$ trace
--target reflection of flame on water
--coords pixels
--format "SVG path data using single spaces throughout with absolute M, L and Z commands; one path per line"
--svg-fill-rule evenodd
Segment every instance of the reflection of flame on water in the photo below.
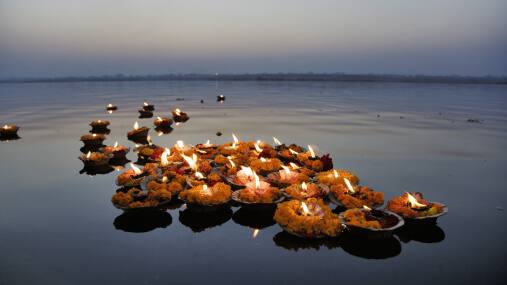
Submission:
M 259 229 L 254 229 L 252 234 L 252 238 L 255 239 L 258 235 L 260 231 Z
M 410 194 L 411 193 L 406 192 L 408 199 L 409 206 L 414 209 L 419 209 L 427 207 L 427 205 L 423 204 L 418 202 L 416 198 Z

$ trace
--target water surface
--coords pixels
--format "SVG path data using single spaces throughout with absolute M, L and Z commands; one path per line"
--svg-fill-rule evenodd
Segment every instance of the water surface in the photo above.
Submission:
M 0 205 L 0 284 L 152 284 L 218 282 L 256 284 L 263 282 L 288 284 L 358 282 L 428 284 L 470 283 L 499 284 L 505 282 L 506 231 L 507 177 L 507 87 L 495 85 L 410 84 L 392 83 L 233 82 L 170 82 L 109 82 L 0 84 L 0 123 L 15 123 L 21 127 L 19 140 L 0 143 L 0 179 L 2 183 Z M 194 144 L 210 140 L 215 143 L 230 141 L 232 131 L 243 140 L 263 139 L 270 142 L 272 135 L 285 142 L 316 145 L 320 154 L 330 153 L 336 166 L 357 172 L 363 184 L 384 192 L 387 199 L 406 191 L 420 191 L 432 200 L 446 202 L 451 211 L 433 227 L 423 232 L 407 229 L 387 241 L 366 243 L 353 240 L 301 241 L 286 234 L 267 217 L 253 217 L 238 207 L 206 217 L 196 216 L 176 206 L 165 214 L 141 217 L 131 217 L 114 208 L 109 200 L 115 191 L 114 180 L 116 173 L 92 176 L 79 173 L 82 168 L 79 137 L 89 131 L 88 122 L 97 119 L 107 119 L 112 123 L 106 144 L 117 142 L 131 146 L 125 135 L 137 119 L 141 125 L 152 126 L 152 119 L 138 119 L 137 110 L 145 99 L 156 105 L 155 115 L 168 115 L 171 108 L 180 107 L 192 117 L 188 122 L 175 127 L 173 133 L 159 137 L 152 131 L 154 144 L 171 146 L 178 139 Z M 118 104 L 119 111 L 106 115 L 103 107 L 109 103 Z M 224 104 L 217 103 L 214 98 L 222 92 L 227 98 Z M 252 238 L 253 226 L 262 228 L 256 239 Z M 482 124 L 466 122 L 470 118 L 482 120 Z M 225 135 L 216 137 L 217 130 Z

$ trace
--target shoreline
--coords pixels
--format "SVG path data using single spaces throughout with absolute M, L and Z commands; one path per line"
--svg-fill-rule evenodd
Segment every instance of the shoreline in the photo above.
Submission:
M 487 76 L 483 77 L 465 76 L 443 76 L 421 75 L 404 75 L 370 74 L 320 73 L 281 73 L 277 74 L 269 73 L 260 73 L 258 74 L 177 74 L 153 75 L 123 75 L 123 74 L 99 76 L 77 77 L 32 78 L 20 78 L 0 79 L 0 83 L 46 83 L 81 82 L 105 82 L 128 81 L 297 81 L 320 82 L 386 82 L 409 83 L 441 83 L 464 84 L 507 84 L 507 77 L 499 76 Z

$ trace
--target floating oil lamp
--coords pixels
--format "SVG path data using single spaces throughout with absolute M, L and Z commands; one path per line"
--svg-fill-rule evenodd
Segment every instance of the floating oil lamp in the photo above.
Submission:
M 192 150 L 192 146 L 190 145 L 185 144 L 184 141 L 178 139 L 173 147 L 173 151 L 180 153 L 187 153 Z
M 222 95 L 218 95 L 217 97 L 217 101 L 220 102 L 224 102 L 225 100 L 225 96 L 221 94 Z
M 214 144 L 210 143 L 210 142 L 209 138 L 205 143 L 199 144 L 196 145 L 196 148 L 200 150 L 208 151 L 212 149 L 216 149 L 218 147 Z
M 91 122 L 90 125 L 92 127 L 92 131 L 95 130 L 106 130 L 107 128 L 110 124 L 110 122 L 106 120 L 96 120 Z
M 220 206 L 225 204 L 230 201 L 232 192 L 229 186 L 223 183 L 219 182 L 212 186 L 208 186 L 207 184 L 198 185 L 189 189 L 185 191 L 180 192 L 179 197 L 182 200 L 186 202 L 187 206 L 192 207 L 196 207 L 203 206 L 207 207 L 214 206 Z
M 257 194 L 262 194 L 266 192 L 270 187 L 270 185 L 268 182 L 262 181 L 260 179 L 258 175 L 254 172 L 253 173 L 254 181 L 252 182 L 248 182 L 245 184 L 246 188 L 247 189 L 256 193 Z
M 155 110 L 154 105 L 147 103 L 149 102 L 144 102 L 142 108 L 143 110 L 148 111 L 153 111 Z
M 149 128 L 142 126 L 144 127 L 139 127 L 139 125 L 137 121 L 136 121 L 134 125 L 132 130 L 127 134 L 128 139 L 133 140 L 146 140 L 148 135 L 149 129 Z
M 107 109 L 108 113 L 112 113 L 112 112 L 117 110 L 118 109 L 116 105 L 110 104 L 109 103 L 106 107 L 106 111 Z
M 413 222 L 417 222 L 434 223 L 437 218 L 447 213 L 448 210 L 446 205 L 436 202 L 430 202 L 424 199 L 420 192 L 412 193 L 405 192 L 402 196 L 396 197 L 387 202 L 387 209 L 400 215 L 408 221 Z
M 177 108 L 173 110 L 172 113 L 174 121 L 178 123 L 179 122 L 186 122 L 189 118 L 188 114 L 184 112 L 183 112 L 178 108 Z
M 0 128 L 0 136 L 3 137 L 16 137 L 17 135 L 17 131 L 20 129 L 15 125 L 9 125 L 7 124 Z
M 301 201 L 297 200 L 292 200 L 279 204 L 274 215 L 274 220 L 287 232 L 293 235 L 303 238 L 312 238 L 335 237 L 341 234 L 342 230 L 344 229 L 339 218 L 325 203 L 322 199 L 310 198 Z
M 170 127 L 173 122 L 173 120 L 169 118 L 165 117 L 157 117 L 156 121 L 155 119 L 154 121 L 154 125 L 157 127 L 162 127 L 160 128 L 166 127 L 164 128 Z
M 297 179 L 298 173 L 294 171 L 292 171 L 289 167 L 282 165 L 283 170 L 279 170 L 280 180 L 281 182 L 286 183 L 293 183 Z
M 382 192 L 375 191 L 367 186 L 355 186 L 350 182 L 348 178 L 343 178 L 344 182 L 343 184 L 332 184 L 330 188 L 331 192 L 329 195 L 330 201 L 339 206 L 344 207 L 348 209 L 356 208 L 360 208 L 364 205 L 373 208 L 378 208 L 383 205 L 384 201 L 384 196 Z
M 322 198 L 326 196 L 329 192 L 329 188 L 325 185 L 321 184 L 317 184 L 303 181 L 301 184 L 296 183 L 291 185 L 285 189 L 285 193 L 291 198 L 301 200 L 311 198 Z
M 116 183 L 119 186 L 129 187 L 138 186 L 144 179 L 147 174 L 148 173 L 145 173 L 139 168 L 132 163 L 130 163 L 130 168 L 119 175 L 117 176 Z
M 289 167 L 282 165 L 282 169 L 277 172 L 272 173 L 268 174 L 267 179 L 269 182 L 280 187 L 286 187 L 292 184 L 300 182 L 309 180 L 309 177 L 292 170 Z
M 375 210 L 365 205 L 359 208 L 350 209 L 339 214 L 340 219 L 350 230 L 352 234 L 363 236 L 370 238 L 384 238 L 391 237 L 393 231 L 404 225 L 403 219 L 395 213 L 383 210 Z
M 138 112 L 140 113 L 139 118 L 152 118 L 153 116 L 153 112 L 151 111 L 146 110 L 142 109 L 139 109 Z
M 125 158 L 130 149 L 127 147 L 123 145 L 119 145 L 117 141 L 116 141 L 114 145 L 115 146 L 105 146 L 100 150 L 106 154 L 109 154 L 115 159 Z
M 257 207 L 261 206 L 262 209 L 263 206 L 271 208 L 273 206 L 277 203 L 283 201 L 284 197 L 279 189 L 275 187 L 271 187 L 269 183 L 260 180 L 260 179 L 254 171 L 254 181 L 246 184 L 244 189 L 233 192 L 232 199 L 237 202 L 246 205 L 256 205 Z
M 87 167 L 92 167 L 104 165 L 108 164 L 108 162 L 111 157 L 110 155 L 104 153 L 98 152 L 93 152 L 89 151 L 86 155 L 82 154 L 79 158 Z
M 102 134 L 98 134 L 92 133 L 94 134 L 86 134 L 82 136 L 81 135 L 81 140 L 84 144 L 84 145 L 88 147 L 97 146 L 101 146 L 103 141 L 107 138 Z

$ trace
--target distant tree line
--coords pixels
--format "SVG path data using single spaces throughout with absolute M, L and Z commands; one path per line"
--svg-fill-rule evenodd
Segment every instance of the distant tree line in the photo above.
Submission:
M 25 82 L 74 82 L 87 81 L 91 82 L 98 81 L 163 81 L 186 80 L 250 81 L 322 81 L 377 82 L 401 82 L 424 83 L 461 83 L 500 84 L 507 84 L 507 77 L 503 76 L 485 76 L 481 77 L 452 75 L 446 76 L 416 75 L 369 74 L 324 73 L 276 73 L 234 74 L 199 74 L 195 73 L 183 74 L 138 75 L 125 75 L 121 74 L 110 75 L 79 77 L 29 78 L 10 78 L 0 79 L 0 83 Z

